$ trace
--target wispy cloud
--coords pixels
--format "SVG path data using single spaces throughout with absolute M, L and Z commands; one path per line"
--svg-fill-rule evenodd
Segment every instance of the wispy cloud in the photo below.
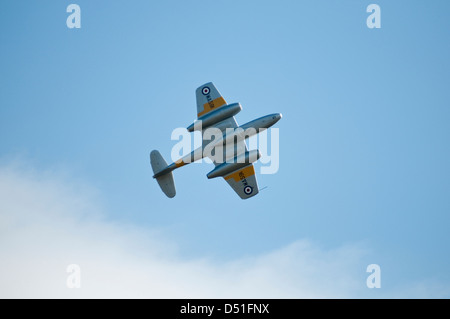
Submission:
M 13 298 L 110 298 L 310 298 L 359 297 L 362 290 L 366 290 L 364 272 L 359 262 L 364 253 L 360 246 L 348 246 L 333 250 L 324 250 L 305 240 L 300 240 L 274 251 L 265 254 L 218 263 L 206 257 L 202 259 L 186 259 L 177 255 L 175 243 L 166 240 L 161 234 L 139 226 L 118 224 L 107 220 L 98 199 L 98 191 L 82 183 L 69 182 L 69 178 L 52 173 L 27 170 L 22 167 L 8 165 L 0 167 L 0 298 Z M 69 274 L 65 271 L 69 264 L 78 264 L 81 269 L 81 289 L 69 289 L 65 283 Z

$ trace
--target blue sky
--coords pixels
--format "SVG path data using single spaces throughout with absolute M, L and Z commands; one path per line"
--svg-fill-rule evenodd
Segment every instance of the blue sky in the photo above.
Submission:
M 450 61 L 448 1 L 229 1 L 76 1 L 81 8 L 81 30 L 66 27 L 68 1 L 3 1 L 0 9 L 0 162 L 3 169 L 13 172 L 10 178 L 43 183 L 55 192 L 61 183 L 72 189 L 67 196 L 95 202 L 102 214 L 100 225 L 118 225 L 119 238 L 127 238 L 120 225 L 138 227 L 141 234 L 156 232 L 176 248 L 175 257 L 181 267 L 189 260 L 208 260 L 217 265 L 268 254 L 305 240 L 318 252 L 310 262 L 331 260 L 337 250 L 340 260 L 345 260 L 346 247 L 353 247 L 347 259 L 355 261 L 344 272 L 355 280 L 357 289 L 346 291 L 344 296 L 384 297 L 450 296 L 449 267 L 450 155 L 448 146 L 450 113 L 447 94 Z M 174 142 L 170 139 L 173 128 L 189 126 L 196 117 L 195 88 L 212 80 L 228 102 L 241 102 L 244 110 L 235 118 L 241 124 L 265 114 L 281 112 L 284 118 L 277 124 L 280 134 L 280 169 L 275 175 L 258 175 L 259 186 L 268 186 L 257 197 L 241 201 L 222 179 L 208 180 L 206 176 L 213 164 L 191 165 L 174 172 L 178 195 L 173 199 L 166 198 L 152 178 L 148 152 L 157 148 L 168 161 Z M 367 264 L 379 264 L 382 271 L 382 289 L 365 288 Z M 381 8 L 381 29 L 368 29 L 366 6 L 376 2 Z M 323 296 L 340 296 L 339 272 L 323 283 Z M 89 239 L 99 244 L 108 240 L 91 234 Z M 16 203 L 1 208 L 7 217 Z M 29 232 L 17 229 L 13 233 L 29 238 Z M 18 186 L 16 194 L 33 197 Z M 308 296 L 306 287 L 305 295 L 293 293 L 287 297 Z M 27 261 L 27 249 L 23 248 L 23 261 Z M 39 211 L 46 215 L 46 204 Z M 320 289 L 313 296 L 322 296 Z

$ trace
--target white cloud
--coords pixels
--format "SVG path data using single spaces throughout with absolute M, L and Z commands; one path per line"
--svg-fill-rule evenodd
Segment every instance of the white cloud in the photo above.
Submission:
M 136 225 L 117 224 L 104 219 L 97 191 L 82 183 L 68 182 L 68 178 L 49 173 L 35 172 L 16 166 L 2 166 L 0 170 L 0 298 L 7 298 L 164 298 L 299 298 L 358 297 L 360 291 L 365 290 L 365 268 L 359 263 L 364 252 L 358 246 L 352 246 L 326 251 L 307 241 L 298 241 L 274 251 L 265 254 L 218 263 L 208 259 L 185 259 L 176 254 L 176 244 L 166 240 L 160 235 Z M 65 283 L 69 275 L 66 271 L 68 264 L 78 264 L 81 269 L 81 289 L 69 289 Z

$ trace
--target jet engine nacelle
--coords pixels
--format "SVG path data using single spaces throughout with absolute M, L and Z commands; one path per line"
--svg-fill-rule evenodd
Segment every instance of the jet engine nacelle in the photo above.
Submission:
M 234 103 L 224 106 L 223 106 L 216 110 L 208 113 L 202 116 L 189 126 L 187 128 L 188 132 L 192 132 L 197 130 L 200 131 L 221 121 L 233 116 L 237 114 L 242 110 L 242 106 L 238 103 Z
M 213 170 L 207 174 L 207 178 L 210 179 L 226 175 L 247 166 L 252 163 L 256 161 L 261 157 L 261 153 L 257 150 L 251 150 L 253 151 L 246 152 L 238 156 L 234 157 L 232 161 L 226 162 L 219 165 Z

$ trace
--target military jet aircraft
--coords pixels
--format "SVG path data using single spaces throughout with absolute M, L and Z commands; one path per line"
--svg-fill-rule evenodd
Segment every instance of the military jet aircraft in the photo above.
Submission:
M 194 162 L 205 157 L 209 157 L 215 165 L 214 169 L 207 174 L 208 179 L 219 177 L 223 177 L 238 195 L 241 199 L 246 199 L 256 195 L 259 191 L 253 164 L 261 155 L 258 150 L 248 151 L 245 139 L 254 135 L 272 126 L 282 118 L 281 112 L 264 116 L 249 122 L 239 127 L 234 116 L 242 110 L 241 104 L 237 103 L 227 104 L 213 83 L 209 82 L 196 89 L 197 111 L 197 120 L 186 128 L 190 133 L 198 130 L 202 132 L 202 146 L 196 149 L 189 154 L 168 165 L 159 152 L 154 149 L 150 154 L 150 162 L 153 170 L 154 176 L 162 190 L 169 198 L 173 198 L 176 194 L 172 171 L 187 164 Z M 211 132 L 219 132 L 219 134 L 211 134 Z

